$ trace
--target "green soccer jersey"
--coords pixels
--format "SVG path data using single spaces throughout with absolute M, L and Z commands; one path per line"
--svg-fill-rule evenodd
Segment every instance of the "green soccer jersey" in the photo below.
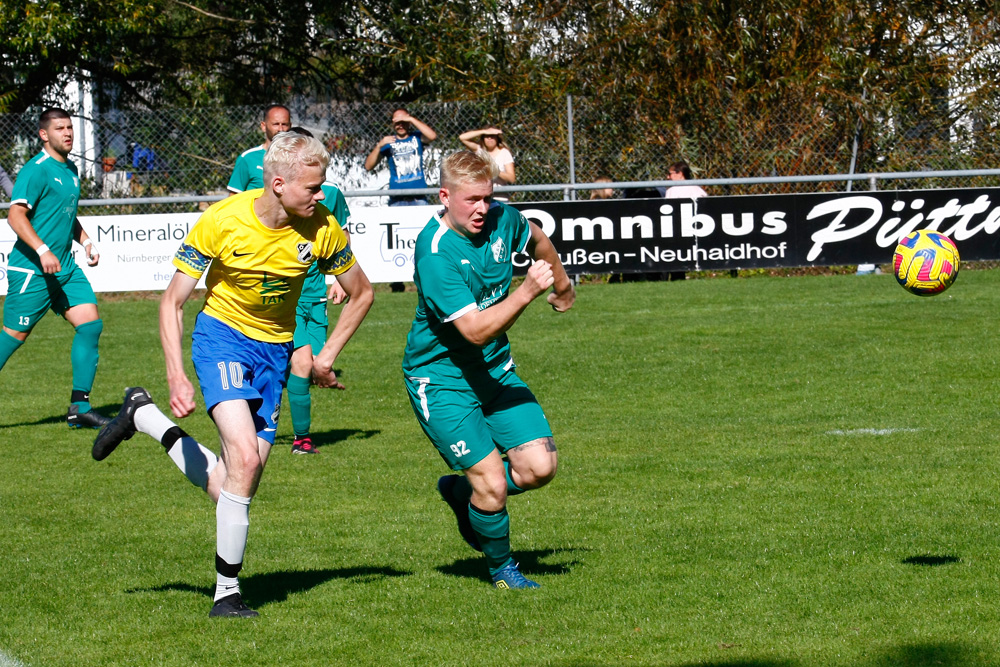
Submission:
M 75 163 L 58 161 L 43 150 L 22 167 L 16 178 L 11 200 L 12 204 L 23 204 L 29 209 L 28 216 L 32 226 L 37 234 L 59 260 L 63 273 L 71 271 L 75 265 L 72 253 L 73 232 L 80 192 L 78 172 Z M 43 273 L 39 257 L 33 248 L 18 238 L 9 256 L 9 266 L 32 270 L 37 274 Z
M 327 180 L 321 187 L 325 197 L 321 203 L 329 209 L 341 226 L 341 228 L 346 230 L 350 221 L 350 212 L 345 198 L 340 189 Z M 327 292 L 325 277 L 319 271 L 317 266 L 314 262 L 310 267 L 303 285 L 300 301 L 311 302 L 317 302 L 325 299 Z
M 230 191 L 236 193 L 244 192 L 251 189 L 264 188 L 263 177 L 263 160 L 265 153 L 265 148 L 261 145 L 246 151 L 238 157 L 232 174 L 227 186 Z
M 525 251 L 530 235 L 529 223 L 517 210 L 495 201 L 487 212 L 483 230 L 472 239 L 450 229 L 436 214 L 417 237 L 414 258 L 414 278 L 418 291 L 418 303 L 404 354 L 403 369 L 407 376 L 429 376 L 440 382 L 454 381 L 467 386 L 477 375 L 488 374 L 498 378 L 511 364 L 508 338 L 505 333 L 481 348 L 463 337 L 452 322 L 474 309 L 485 310 L 508 296 L 513 271 L 512 254 Z

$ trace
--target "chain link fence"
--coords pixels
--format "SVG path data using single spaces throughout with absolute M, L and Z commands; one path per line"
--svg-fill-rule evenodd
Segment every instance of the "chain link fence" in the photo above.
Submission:
M 994 168 L 998 163 L 1000 137 L 968 113 L 954 113 L 945 106 L 938 118 L 892 118 L 863 124 L 816 107 L 790 105 L 780 113 L 734 108 L 717 111 L 712 131 L 686 132 L 683 128 L 656 126 L 636 112 L 611 110 L 598 99 L 563 98 L 542 109 L 519 106 L 496 111 L 486 103 L 435 103 L 407 105 L 410 113 L 435 129 L 439 136 L 425 151 L 425 167 L 429 183 L 437 183 L 441 158 L 462 146 L 458 137 L 463 131 L 493 125 L 500 127 L 515 158 L 518 185 L 588 183 L 602 178 L 617 182 L 665 180 L 669 164 L 683 158 L 699 178 L 745 178 L 775 176 L 848 174 L 855 159 L 855 173 Z M 72 157 L 81 169 L 83 199 L 222 196 L 236 158 L 242 151 L 262 143 L 259 107 L 210 108 L 115 111 L 73 118 L 77 137 Z M 387 188 L 388 170 L 383 160 L 372 174 L 363 169 L 364 158 L 381 137 L 391 133 L 390 116 L 396 104 L 325 103 L 290 103 L 293 124 L 310 129 L 331 151 L 330 177 L 347 191 Z M 37 137 L 37 110 L 21 115 L 0 115 L 0 163 L 12 176 L 41 147 Z M 713 186 L 709 194 L 744 194 L 843 190 L 843 182 Z M 997 177 L 972 177 L 883 182 L 889 188 L 963 187 L 997 185 Z M 136 212 L 189 210 L 198 204 L 125 207 Z M 562 199 L 563 191 L 518 193 L 514 200 Z M 352 206 L 384 204 L 384 196 L 352 199 Z

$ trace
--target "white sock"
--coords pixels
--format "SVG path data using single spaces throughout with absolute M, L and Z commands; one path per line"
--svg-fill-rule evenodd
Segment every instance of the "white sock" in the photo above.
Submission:
M 216 557 L 217 583 L 214 601 L 239 592 L 238 574 L 242 566 L 248 536 L 250 497 L 242 497 L 222 490 L 217 505 L 217 550 Z
M 136 409 L 133 419 L 137 430 L 147 434 L 161 442 L 165 448 L 169 457 L 192 484 L 206 490 L 209 477 L 218 462 L 218 457 L 191 437 L 160 411 L 155 404 L 149 404 Z
M 150 436 L 159 441 L 168 430 L 176 426 L 168 417 L 163 414 L 155 404 L 150 403 L 136 409 L 133 416 L 134 423 L 137 430 Z
M 191 483 L 199 487 L 203 490 L 207 490 L 207 484 L 211 473 L 218 463 L 218 458 L 215 453 L 207 449 L 181 430 L 181 435 L 175 439 L 173 444 L 167 448 L 167 454 Z

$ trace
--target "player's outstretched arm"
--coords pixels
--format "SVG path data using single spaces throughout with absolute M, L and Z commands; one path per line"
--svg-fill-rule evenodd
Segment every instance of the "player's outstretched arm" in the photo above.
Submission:
M 575 290 L 560 260 L 557 252 L 551 241 L 538 225 L 529 221 L 531 236 L 527 247 L 528 253 L 534 260 L 543 260 L 551 264 L 554 279 L 553 284 L 553 292 L 547 296 L 547 300 L 557 312 L 564 312 L 573 306 L 575 299 Z
M 475 345 L 484 346 L 508 330 L 533 300 L 542 294 L 552 285 L 554 280 L 552 267 L 546 260 L 540 260 L 531 265 L 522 284 L 505 299 L 481 311 L 473 310 L 453 321 L 454 325 L 466 340 Z
M 177 271 L 161 298 L 159 318 L 160 322 L 160 336 L 165 358 L 168 384 L 170 389 L 170 404 L 173 414 L 180 419 L 189 415 L 195 410 L 194 389 L 184 370 L 181 344 L 183 332 L 183 306 L 197 285 L 197 280 L 180 271 Z
M 37 250 L 42 248 L 39 258 L 44 273 L 53 274 L 61 271 L 61 264 L 56 256 L 50 251 L 37 234 L 32 225 L 28 216 L 28 207 L 21 203 L 11 204 L 8 214 L 8 224 L 18 237 L 31 248 Z
M 358 328 L 370 309 L 374 299 L 374 292 L 369 280 L 359 265 L 355 264 L 344 273 L 337 275 L 337 280 L 349 298 L 338 316 L 337 322 L 328 340 L 318 355 L 314 357 L 313 376 L 314 382 L 318 387 L 344 389 L 333 371 L 333 366 L 339 354 Z

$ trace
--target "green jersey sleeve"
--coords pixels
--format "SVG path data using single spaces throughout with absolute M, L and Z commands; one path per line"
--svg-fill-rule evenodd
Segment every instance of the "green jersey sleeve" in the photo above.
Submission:
M 462 264 L 457 265 L 444 255 L 430 254 L 419 259 L 420 288 L 426 308 L 441 322 L 450 322 L 477 308 L 477 301 L 462 273 Z

